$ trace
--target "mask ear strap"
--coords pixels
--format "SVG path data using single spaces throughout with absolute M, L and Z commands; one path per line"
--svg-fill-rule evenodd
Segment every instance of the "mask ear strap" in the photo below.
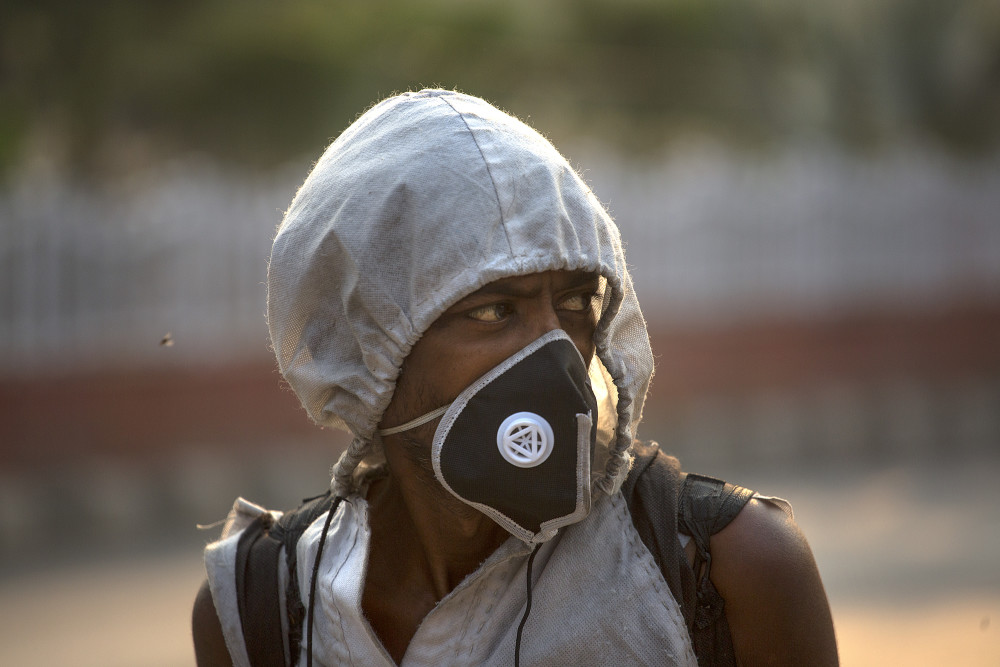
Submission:
M 391 435 L 406 431 L 429 422 L 442 415 L 447 411 L 451 404 L 448 404 L 414 419 L 401 425 L 386 429 L 382 429 L 377 431 L 380 436 L 384 436 Z

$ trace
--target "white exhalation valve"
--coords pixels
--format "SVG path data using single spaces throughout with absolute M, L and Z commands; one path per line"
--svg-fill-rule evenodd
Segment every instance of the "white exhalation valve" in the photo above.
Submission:
M 518 412 L 507 417 L 497 431 L 497 443 L 500 453 L 506 461 L 518 467 L 525 468 L 537 466 L 546 460 L 552 451 L 554 436 L 552 428 L 544 418 L 532 412 Z

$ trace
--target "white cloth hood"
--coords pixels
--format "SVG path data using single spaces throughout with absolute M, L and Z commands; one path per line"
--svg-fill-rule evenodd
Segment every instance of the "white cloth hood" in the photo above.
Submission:
M 376 427 L 391 397 L 404 359 L 425 330 L 452 304 L 488 283 L 502 278 L 551 270 L 597 271 L 607 279 L 604 307 L 595 337 L 596 351 L 617 388 L 617 427 L 600 487 L 605 493 L 617 488 L 629 468 L 631 443 L 654 366 L 645 325 L 627 270 L 618 229 L 593 193 L 549 142 L 531 128 L 480 99 L 446 90 L 426 90 L 388 98 L 365 113 L 330 145 L 296 195 L 275 237 L 268 274 L 268 325 L 279 367 L 312 419 L 323 426 L 349 428 L 355 438 L 334 470 L 334 489 L 346 494 L 353 487 L 352 474 L 362 459 L 372 453 Z

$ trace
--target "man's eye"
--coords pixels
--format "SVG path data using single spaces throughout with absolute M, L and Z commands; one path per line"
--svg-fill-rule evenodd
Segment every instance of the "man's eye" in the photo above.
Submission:
M 558 305 L 558 309 L 576 312 L 584 312 L 590 308 L 595 295 L 590 293 L 581 293 L 569 296 L 563 299 Z
M 473 319 L 481 322 L 492 323 L 501 321 L 510 314 L 511 309 L 509 305 L 501 303 L 499 304 L 492 304 L 478 308 L 469 312 L 468 316 Z

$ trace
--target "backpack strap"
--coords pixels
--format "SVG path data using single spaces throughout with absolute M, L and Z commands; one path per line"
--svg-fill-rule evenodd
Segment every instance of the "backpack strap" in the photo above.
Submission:
M 709 538 L 723 529 L 736 517 L 753 495 L 752 491 L 717 479 L 701 475 L 687 474 L 680 494 L 678 519 L 680 532 L 690 536 L 695 545 L 696 553 L 693 568 L 697 581 L 696 595 L 697 605 L 694 615 L 692 637 L 696 654 L 703 665 L 736 665 L 730 630 L 725 613 L 725 604 L 710 577 L 712 561 Z M 711 661 L 702 660 L 710 655 Z
M 322 495 L 304 500 L 299 508 L 285 513 L 276 522 L 270 513 L 263 514 L 246 528 L 238 541 L 236 559 L 236 581 L 237 601 L 246 649 L 252 667 L 285 667 L 296 664 L 300 649 L 305 608 L 302 602 L 298 584 L 296 544 L 306 528 L 327 511 L 333 511 L 337 502 L 329 492 Z M 279 576 L 282 548 L 286 555 L 288 578 L 284 595 L 287 624 L 287 645 L 282 618 L 282 594 Z
M 632 451 L 634 458 L 632 467 L 621 488 L 636 531 L 653 558 L 676 600 L 680 603 L 682 611 L 689 626 L 693 621 L 696 582 L 678 538 L 678 492 L 683 482 L 679 461 L 664 454 L 655 443 L 644 443 L 636 441 L 633 445 Z
M 663 453 L 656 443 L 636 443 L 633 447 L 635 461 L 622 489 L 637 532 L 652 556 L 681 607 L 701 667 L 718 667 L 736 665 L 729 627 L 724 612 L 724 602 L 710 579 L 711 562 L 710 537 L 721 530 L 735 518 L 753 495 L 752 491 L 706 476 L 682 473 L 677 460 Z M 678 532 L 691 536 L 696 552 L 694 567 L 690 566 L 678 539 Z
M 243 532 L 238 542 L 236 557 L 236 580 L 237 602 L 244 641 L 251 667 L 285 667 L 284 641 L 281 622 L 278 567 L 282 542 L 269 533 L 275 519 L 269 512 L 256 518 Z

